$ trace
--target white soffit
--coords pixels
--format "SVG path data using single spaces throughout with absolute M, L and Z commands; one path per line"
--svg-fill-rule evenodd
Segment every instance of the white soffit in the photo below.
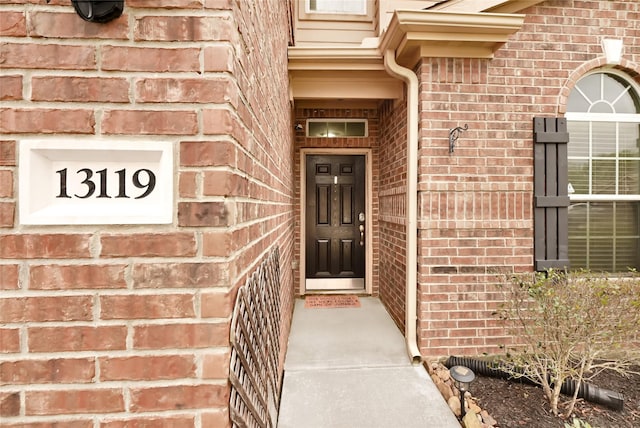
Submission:
M 400 99 L 403 95 L 403 83 L 382 71 L 333 71 L 321 70 L 319 71 L 290 71 L 290 81 L 294 99 Z

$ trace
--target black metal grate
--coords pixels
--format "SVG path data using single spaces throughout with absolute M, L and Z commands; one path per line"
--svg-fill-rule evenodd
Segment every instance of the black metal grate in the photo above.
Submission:
M 276 426 L 278 413 L 281 383 L 281 377 L 278 372 L 280 349 L 280 291 L 279 251 L 277 246 L 241 288 L 238 292 L 231 324 L 231 344 L 230 379 L 231 383 L 230 406 L 231 419 L 235 427 L 257 427 L 270 428 Z

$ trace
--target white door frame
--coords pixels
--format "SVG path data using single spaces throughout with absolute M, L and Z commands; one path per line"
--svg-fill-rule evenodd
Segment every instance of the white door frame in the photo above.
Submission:
M 306 217 L 305 213 L 306 201 L 306 155 L 365 155 L 365 225 L 367 232 L 365 242 L 365 285 L 364 292 L 367 294 L 372 294 L 372 270 L 373 250 L 371 229 L 372 221 L 372 169 L 372 150 L 367 148 L 302 148 L 300 152 L 300 198 L 299 202 L 300 210 L 300 287 L 301 295 L 307 294 L 306 283 Z M 363 290 L 353 290 L 345 289 L 337 291 L 343 293 L 358 293 Z M 319 293 L 322 291 L 313 290 L 312 293 Z M 330 291 L 334 293 L 337 292 L 335 289 Z

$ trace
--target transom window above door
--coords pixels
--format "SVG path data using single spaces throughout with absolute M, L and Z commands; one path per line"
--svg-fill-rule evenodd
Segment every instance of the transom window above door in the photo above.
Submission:
M 566 117 L 570 138 L 568 146 L 568 165 L 570 206 L 569 211 L 569 256 L 572 268 L 585 268 L 613 272 L 623 272 L 631 268 L 640 269 L 640 98 L 636 85 L 619 72 L 607 71 L 589 74 L 580 80 L 569 95 Z
M 366 137 L 368 134 L 368 123 L 366 119 L 308 119 L 307 124 L 306 135 L 309 137 L 331 138 L 348 137 Z

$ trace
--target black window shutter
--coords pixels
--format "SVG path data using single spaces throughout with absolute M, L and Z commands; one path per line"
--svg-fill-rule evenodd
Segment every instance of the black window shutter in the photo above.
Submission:
M 535 271 L 542 271 L 553 269 L 564 269 L 569 267 L 568 250 L 568 208 L 570 203 L 568 193 L 568 162 L 567 145 L 569 138 L 566 119 L 561 117 L 534 117 L 534 237 Z

